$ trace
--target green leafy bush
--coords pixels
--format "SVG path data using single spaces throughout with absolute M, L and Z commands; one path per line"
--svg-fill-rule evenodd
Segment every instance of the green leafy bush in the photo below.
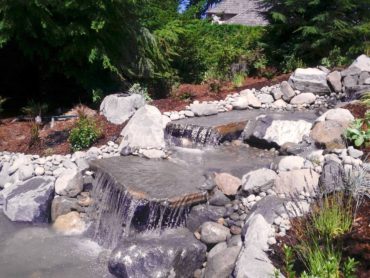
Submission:
M 370 119 L 356 119 L 348 129 L 347 127 L 346 134 L 346 138 L 353 142 L 356 147 L 361 147 L 362 145 L 369 146 L 370 144 Z M 364 125 L 366 125 L 366 130 L 364 129 Z
M 221 25 L 213 24 L 206 20 L 177 20 L 170 22 L 161 29 L 154 32 L 157 38 L 165 56 L 168 57 L 175 76 L 179 77 L 182 82 L 193 83 L 199 83 L 206 80 L 213 79 L 223 79 L 230 80 L 237 74 L 247 74 L 255 70 L 254 66 L 258 60 L 264 58 L 261 48 L 257 45 L 263 34 L 265 28 L 259 27 L 253 27 L 234 25 Z
M 71 145 L 73 151 L 78 151 L 89 147 L 98 140 L 101 136 L 101 131 L 97 124 L 95 120 L 82 115 L 78 121 L 75 126 L 71 131 L 69 137 L 69 141 Z
M 46 113 L 48 109 L 48 104 L 46 103 L 37 102 L 33 100 L 29 100 L 26 106 L 22 107 L 21 111 L 28 116 L 34 118 L 37 116 L 42 116 L 42 114 Z
M 237 73 L 236 76 L 235 74 L 232 80 L 232 84 L 233 82 L 234 87 L 238 88 L 242 86 L 243 86 L 245 78 L 245 75 L 241 73 Z

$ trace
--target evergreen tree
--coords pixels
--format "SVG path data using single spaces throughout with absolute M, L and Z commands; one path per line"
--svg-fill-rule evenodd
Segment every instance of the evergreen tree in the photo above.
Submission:
M 342 54 L 353 55 L 357 55 L 365 51 L 369 51 L 370 29 L 370 4 L 369 0 L 264 0 L 267 10 L 266 14 L 271 23 L 268 41 L 271 45 L 272 52 L 286 60 L 287 57 L 299 57 L 308 63 L 317 63 L 322 57 L 327 57 L 334 48 L 341 48 Z

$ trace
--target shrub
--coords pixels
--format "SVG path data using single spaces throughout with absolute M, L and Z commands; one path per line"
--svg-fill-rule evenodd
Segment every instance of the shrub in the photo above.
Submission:
M 345 192 L 336 192 L 331 195 L 324 195 L 316 202 L 311 205 L 311 210 L 306 216 L 296 219 L 293 225 L 298 242 L 294 247 L 284 246 L 285 262 L 285 271 L 289 277 L 296 277 L 293 268 L 294 262 L 294 258 L 298 258 L 304 265 L 306 269 L 300 277 L 307 278 L 322 277 L 339 278 L 346 274 L 352 274 L 355 270 L 356 262 L 350 258 L 345 262 L 342 257 L 343 235 L 351 231 L 353 221 L 355 218 L 355 210 L 353 204 L 358 201 L 347 191 Z
M 28 116 L 32 118 L 34 118 L 37 116 L 42 116 L 42 114 L 46 113 L 48 109 L 48 104 L 44 103 L 37 102 L 33 100 L 29 100 L 27 103 L 27 105 L 22 108 L 21 111 Z
M 136 83 L 132 85 L 128 91 L 128 92 L 130 95 L 134 94 L 138 94 L 144 97 L 145 101 L 147 102 L 151 102 L 152 100 L 148 92 L 148 89 L 146 87 L 142 87 L 139 83 Z
M 362 97 L 361 99 L 362 103 L 366 105 L 366 106 L 370 108 L 370 92 L 366 92 Z
M 234 25 L 221 25 L 213 24 L 206 20 L 194 20 L 176 20 L 169 23 L 161 29 L 156 31 L 155 34 L 165 55 L 169 58 L 174 75 L 179 76 L 182 82 L 191 83 L 199 83 L 206 80 L 215 79 L 231 80 L 236 73 L 247 74 L 255 70 L 254 63 L 261 57 L 262 53 L 257 44 L 265 29 L 261 27 L 253 27 Z
M 370 119 L 356 119 L 349 128 L 347 128 L 345 136 L 348 139 L 352 142 L 353 142 L 356 147 L 360 147 L 364 145 L 366 147 L 370 145 Z
M 80 117 L 75 126 L 71 131 L 69 136 L 69 140 L 71 147 L 73 151 L 78 151 L 89 147 L 98 140 L 101 136 L 101 131 L 94 119 L 84 116 Z
M 338 47 L 336 46 L 329 52 L 328 57 L 324 57 L 321 61 L 321 64 L 326 67 L 331 68 L 338 66 L 342 66 L 347 64 L 350 62 L 349 59 L 341 54 L 341 49 Z
M 234 75 L 232 82 L 234 86 L 234 87 L 238 88 L 243 86 L 245 78 L 245 75 L 241 73 L 237 73 L 239 74 Z

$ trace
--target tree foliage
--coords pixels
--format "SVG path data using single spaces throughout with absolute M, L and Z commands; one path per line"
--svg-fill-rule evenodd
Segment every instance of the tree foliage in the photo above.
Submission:
M 109 76 L 113 79 L 119 81 L 129 78 L 150 78 L 156 74 L 161 56 L 158 50 L 155 39 L 142 25 L 138 18 L 139 12 L 146 1 L 130 0 L 70 0 L 66 1 L 48 0 L 0 0 L 0 48 L 10 44 L 14 45 L 24 54 L 26 58 L 32 60 L 38 66 L 40 74 L 47 76 L 55 72 L 63 73 L 66 77 L 71 77 L 81 82 L 86 87 L 93 87 L 98 77 Z
M 270 29 L 268 33 L 267 42 L 271 45 L 270 49 L 273 55 L 280 57 L 280 60 L 294 57 L 302 59 L 305 63 L 317 63 L 321 58 L 328 57 L 329 53 L 336 47 L 340 47 L 342 53 L 350 56 L 365 52 L 370 50 L 369 39 L 370 41 L 370 9 L 369 0 L 266 0 L 265 3 L 267 10 L 266 14 L 271 23 Z

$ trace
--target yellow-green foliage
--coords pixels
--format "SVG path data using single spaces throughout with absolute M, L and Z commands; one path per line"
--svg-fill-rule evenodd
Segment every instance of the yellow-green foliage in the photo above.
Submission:
M 71 131 L 69 136 L 69 140 L 71 147 L 73 151 L 78 151 L 89 147 L 98 140 L 101 136 L 101 131 L 97 124 L 95 120 L 84 116 L 78 120 L 75 127 Z

